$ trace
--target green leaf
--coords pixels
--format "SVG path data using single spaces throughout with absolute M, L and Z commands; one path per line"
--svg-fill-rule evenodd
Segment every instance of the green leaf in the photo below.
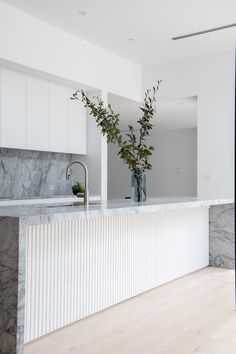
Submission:
M 123 139 L 119 125 L 120 121 L 119 114 L 114 112 L 110 103 L 106 108 L 103 101 L 98 97 L 92 97 L 96 101 L 91 101 L 84 90 L 78 90 L 72 95 L 71 99 L 80 101 L 88 108 L 89 114 L 95 118 L 97 125 L 101 130 L 101 133 L 107 138 L 107 142 L 117 144 L 119 148 L 118 154 L 126 165 L 127 163 L 129 170 L 137 174 L 143 171 L 151 169 L 152 167 L 149 160 L 154 150 L 153 146 L 148 147 L 145 143 L 147 137 L 149 136 L 153 126 L 151 122 L 156 112 L 155 104 L 156 100 L 156 94 L 159 89 L 159 86 L 162 80 L 159 80 L 152 90 L 147 90 L 144 95 L 143 105 L 139 107 L 143 115 L 137 122 L 141 126 L 137 134 L 135 131 L 133 126 L 129 124 L 128 128 L 129 132 L 125 134 L 128 140 Z

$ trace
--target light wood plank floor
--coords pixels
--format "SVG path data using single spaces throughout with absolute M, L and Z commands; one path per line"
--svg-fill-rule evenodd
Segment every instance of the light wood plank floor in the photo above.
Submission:
M 236 314 L 234 310 L 234 271 L 209 267 L 150 291 L 76 323 L 26 345 L 25 354 L 164 354 L 236 354 Z

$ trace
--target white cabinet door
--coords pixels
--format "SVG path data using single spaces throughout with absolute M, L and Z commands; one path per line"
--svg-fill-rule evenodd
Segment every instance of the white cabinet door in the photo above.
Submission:
M 26 148 L 26 76 L 16 71 L 9 70 L 4 68 L 0 68 L 1 87 L 0 92 L 0 117 L 1 121 L 0 130 L 0 142 L 2 147 L 17 148 Z
M 68 121 L 69 111 L 68 113 L 69 101 L 68 94 L 69 88 L 55 84 L 50 82 L 49 85 L 49 150 L 57 152 L 68 152 Z
M 35 77 L 18 72 L 10 69 L 0 68 L 0 146 L 4 147 L 45 151 L 52 151 L 65 153 L 86 154 L 87 150 L 87 111 L 81 102 L 69 100 L 75 90 L 64 86 Z
M 48 81 L 39 79 L 34 77 L 28 76 L 27 79 L 27 149 L 37 150 L 48 151 L 49 139 L 49 133 L 48 135 L 49 127 L 49 85 Z
M 82 154 L 86 154 L 87 150 L 87 110 L 80 101 L 76 100 L 69 100 L 69 119 L 68 150 L 69 153 Z M 71 97 L 75 90 L 69 90 L 69 98 Z

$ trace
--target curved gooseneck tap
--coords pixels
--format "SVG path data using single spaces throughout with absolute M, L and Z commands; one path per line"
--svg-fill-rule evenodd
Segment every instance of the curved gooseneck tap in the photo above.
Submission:
M 74 164 L 78 164 L 82 166 L 84 170 L 85 176 L 85 184 L 84 199 L 84 203 L 87 207 L 88 205 L 89 199 L 88 182 L 88 171 L 87 167 L 83 162 L 79 160 L 74 160 L 76 161 L 72 161 L 68 166 L 66 170 L 66 179 L 69 180 L 71 173 L 71 168 Z

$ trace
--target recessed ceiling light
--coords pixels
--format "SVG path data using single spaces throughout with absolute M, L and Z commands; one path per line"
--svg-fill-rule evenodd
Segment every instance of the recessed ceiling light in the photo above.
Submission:
M 128 41 L 132 41 L 136 40 L 132 37 L 128 38 Z
M 78 14 L 81 15 L 86 15 L 88 13 L 85 11 L 78 11 Z

